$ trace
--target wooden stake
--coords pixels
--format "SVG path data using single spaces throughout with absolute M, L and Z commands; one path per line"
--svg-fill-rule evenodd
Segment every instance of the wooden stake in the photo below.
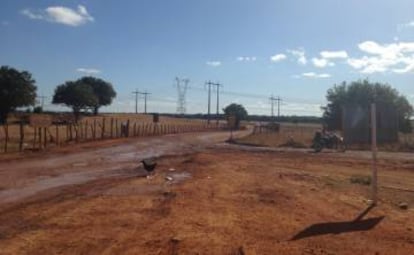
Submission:
M 371 193 L 372 204 L 375 205 L 377 204 L 377 152 L 377 131 L 376 110 L 376 104 L 372 102 L 371 107 L 371 128 L 372 156 L 372 195 Z
M 8 133 L 8 124 L 6 124 L 8 123 L 4 124 L 5 134 L 5 139 L 4 152 L 7 153 L 8 149 L 9 131 Z
M 20 135 L 19 150 L 20 152 L 23 151 L 24 135 L 24 125 L 23 121 L 20 121 Z

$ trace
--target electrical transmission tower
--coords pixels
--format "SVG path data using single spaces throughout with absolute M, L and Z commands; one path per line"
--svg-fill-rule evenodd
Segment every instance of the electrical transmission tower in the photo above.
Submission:
M 39 100 L 42 110 L 44 108 L 44 104 L 45 100 L 47 97 L 42 95 L 43 96 L 37 96 L 37 98 L 41 99 Z
M 191 80 L 187 79 L 181 79 L 177 77 L 176 78 L 176 86 L 178 94 L 177 109 L 177 113 L 181 114 L 185 114 L 186 112 L 186 94 L 188 87 L 189 81 Z

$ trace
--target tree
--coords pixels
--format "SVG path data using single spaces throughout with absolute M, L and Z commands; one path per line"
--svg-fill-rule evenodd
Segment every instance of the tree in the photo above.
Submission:
M 328 104 L 322 108 L 324 111 L 323 118 L 325 123 L 329 129 L 341 129 L 342 111 L 342 107 L 348 104 L 355 104 L 364 107 L 369 107 L 371 103 L 382 104 L 395 109 L 398 114 L 400 131 L 405 132 L 411 132 L 411 127 L 410 118 L 413 114 L 413 108 L 409 103 L 406 97 L 402 95 L 400 95 L 398 91 L 387 84 L 377 83 L 372 83 L 367 80 L 360 80 L 348 84 L 345 82 L 339 85 L 335 85 L 327 91 L 326 97 Z
M 13 111 L 18 107 L 29 106 L 34 104 L 36 96 L 36 90 L 35 81 L 30 73 L 26 71 L 19 71 L 13 68 L 6 66 L 2 66 L 0 69 L 0 123 L 4 123 L 7 119 L 8 114 Z
M 241 120 L 245 120 L 247 118 L 248 114 L 246 110 L 242 105 L 234 103 L 232 103 L 223 109 L 224 112 L 228 119 L 229 116 L 235 116 L 236 120 L 236 127 L 239 128 L 240 122 Z
M 97 102 L 96 103 L 93 107 L 93 111 L 96 116 L 98 112 L 98 111 L 101 106 L 109 105 L 112 103 L 112 99 L 116 97 L 116 93 L 113 88 L 112 84 L 101 79 L 93 77 L 83 77 L 77 81 L 88 85 L 92 87 L 94 93 L 97 98 Z
M 78 80 L 76 81 L 68 81 L 63 84 L 56 87 L 52 103 L 57 104 L 63 104 L 69 107 L 71 107 L 74 113 L 76 120 L 80 117 L 81 110 L 85 110 L 89 108 L 94 107 L 98 104 L 98 99 L 93 90 L 91 86 Z

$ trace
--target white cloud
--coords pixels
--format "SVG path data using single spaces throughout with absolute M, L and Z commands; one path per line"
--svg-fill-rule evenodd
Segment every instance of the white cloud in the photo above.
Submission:
M 303 48 L 298 48 L 300 49 L 292 50 L 287 50 L 287 52 L 291 54 L 295 57 L 296 57 L 299 64 L 305 65 L 307 64 L 307 60 L 305 54 L 305 52 Z
M 223 64 L 219 61 L 207 61 L 206 63 L 208 66 L 215 67 L 221 66 Z
M 323 58 L 328 59 L 332 59 L 339 58 L 344 59 L 348 58 L 348 55 L 346 51 L 321 51 L 320 54 L 322 57 Z
M 284 54 L 278 54 L 271 56 L 270 59 L 271 62 L 279 62 L 284 60 L 288 57 Z
M 70 26 L 79 26 L 95 20 L 88 12 L 85 6 L 78 5 L 77 9 L 72 9 L 67 7 L 59 6 L 50 6 L 43 10 L 39 10 L 35 11 L 28 9 L 21 10 L 21 14 L 31 19 L 39 20 L 43 20 L 54 23 L 58 23 Z
M 78 72 L 84 73 L 90 75 L 94 74 L 98 74 L 101 73 L 101 70 L 96 69 L 92 68 L 79 68 L 75 70 Z
M 324 58 L 312 58 L 312 62 L 315 67 L 322 68 L 329 66 L 334 66 L 335 64 Z
M 257 60 L 258 59 L 254 56 L 248 57 L 241 56 L 237 58 L 237 61 L 244 62 L 253 62 Z
M 369 74 L 374 73 L 379 73 L 391 71 L 395 73 L 402 73 L 413 72 L 414 60 L 414 42 L 396 42 L 389 44 L 382 44 L 372 41 L 366 41 L 359 44 L 358 47 L 365 55 L 359 58 L 348 58 L 347 63 L 352 67 L 360 71 L 360 72 Z
M 320 74 L 313 72 L 305 72 L 307 73 L 302 73 L 302 77 L 311 78 L 327 78 L 331 77 L 331 75 L 326 73 L 322 73 Z
M 402 24 L 400 24 L 397 26 L 398 30 L 402 30 L 404 28 L 410 28 L 414 27 L 414 21 L 412 21 Z

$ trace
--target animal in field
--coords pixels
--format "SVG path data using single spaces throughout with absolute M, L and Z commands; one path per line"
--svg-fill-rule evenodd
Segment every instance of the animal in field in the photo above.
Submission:
M 150 158 L 146 159 L 144 159 L 140 161 L 143 165 L 145 170 L 146 170 L 148 174 L 147 177 L 150 176 L 152 176 L 154 172 L 157 165 L 157 164 L 154 159 Z

